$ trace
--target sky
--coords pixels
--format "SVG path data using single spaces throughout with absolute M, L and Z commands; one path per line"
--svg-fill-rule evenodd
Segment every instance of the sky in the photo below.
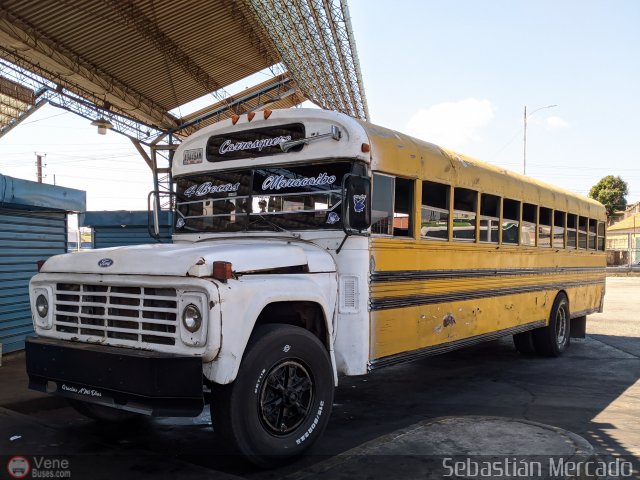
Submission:
M 523 169 L 523 114 L 527 106 L 527 175 L 584 195 L 605 175 L 617 175 L 629 184 L 628 203 L 640 201 L 640 27 L 640 0 L 438 0 L 348 0 L 371 121 L 521 173 Z M 145 210 L 152 183 L 151 172 L 127 138 L 114 132 L 99 136 L 88 120 L 45 106 L 0 140 L 0 174 L 35 180 L 35 153 L 45 154 L 44 182 L 87 190 L 87 210 Z

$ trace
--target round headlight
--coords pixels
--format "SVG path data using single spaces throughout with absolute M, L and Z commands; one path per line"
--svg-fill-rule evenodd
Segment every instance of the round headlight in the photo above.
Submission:
M 41 294 L 37 297 L 35 304 L 37 313 L 41 318 L 45 318 L 48 315 L 49 305 L 48 301 L 45 295 Z
M 196 305 L 190 304 L 185 307 L 182 316 L 182 321 L 184 326 L 189 332 L 194 333 L 199 330 L 202 324 L 202 316 L 200 311 Z

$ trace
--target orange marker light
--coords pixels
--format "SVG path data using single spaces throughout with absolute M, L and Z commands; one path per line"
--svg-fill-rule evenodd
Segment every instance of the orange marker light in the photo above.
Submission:
M 364 153 L 366 153 L 370 152 L 371 149 L 369 144 L 365 143 L 362 143 L 361 147 L 361 151 Z
M 212 267 L 213 265 L 213 269 L 212 276 L 216 279 L 225 282 L 229 279 L 233 278 L 232 263 L 223 261 L 214 261 Z
M 252 120 L 255 116 L 255 112 L 249 112 L 247 115 L 249 123 L 251 120 L 252 122 Z
M 264 114 L 264 118 L 265 120 L 269 118 L 273 112 L 269 109 L 265 109 L 263 113 Z
M 239 121 L 240 117 L 239 115 L 232 115 L 231 120 L 232 120 L 232 124 L 235 125 Z

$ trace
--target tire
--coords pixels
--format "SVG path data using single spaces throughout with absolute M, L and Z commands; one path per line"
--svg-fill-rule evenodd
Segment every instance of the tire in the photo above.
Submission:
M 72 399 L 67 399 L 68 402 L 76 411 L 89 418 L 104 423 L 122 423 L 138 419 L 142 417 L 142 415 L 132 412 L 95 404 Z
M 312 334 L 303 328 L 287 325 L 272 324 L 258 327 L 252 335 L 244 355 L 237 378 L 232 384 L 213 387 L 210 407 L 214 432 L 221 435 L 242 455 L 259 467 L 268 468 L 276 466 L 293 457 L 300 455 L 320 437 L 326 426 L 331 412 L 334 391 L 333 374 L 327 348 Z
M 570 316 L 568 299 L 565 294 L 561 293 L 556 297 L 551 310 L 548 326 L 536 329 L 532 333 L 534 347 L 539 356 L 558 357 L 566 350 L 570 344 Z
M 534 346 L 533 339 L 532 331 L 527 331 L 522 333 L 514 334 L 513 337 L 514 345 L 517 351 L 522 355 L 527 356 L 532 356 L 537 354 L 536 350 Z

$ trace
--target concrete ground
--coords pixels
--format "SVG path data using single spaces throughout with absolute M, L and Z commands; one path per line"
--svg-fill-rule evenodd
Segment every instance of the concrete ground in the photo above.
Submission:
M 464 350 L 384 369 L 366 376 L 343 378 L 336 394 L 332 417 L 324 435 L 307 456 L 277 470 L 261 471 L 232 456 L 213 433 L 207 411 L 195 419 L 152 419 L 123 426 L 102 425 L 89 421 L 67 406 L 63 400 L 27 390 L 23 355 L 5 356 L 0 372 L 0 460 L 3 464 L 13 455 L 69 460 L 71 478 L 241 478 L 253 479 L 301 478 L 432 478 L 437 455 L 448 452 L 459 453 L 462 443 L 473 443 L 474 454 L 495 455 L 494 447 L 518 429 L 524 429 L 518 441 L 519 454 L 536 454 L 554 432 L 577 445 L 585 438 L 601 458 L 622 455 L 627 459 L 640 460 L 640 277 L 608 278 L 604 313 L 589 316 L 587 340 L 573 343 L 565 355 L 559 359 L 523 358 L 516 352 L 508 338 Z M 486 428 L 469 437 L 469 425 L 487 424 Z M 493 417 L 501 417 L 499 426 L 490 424 Z M 0 464 L 0 479 L 7 470 Z M 532 429 L 549 431 L 536 434 Z

